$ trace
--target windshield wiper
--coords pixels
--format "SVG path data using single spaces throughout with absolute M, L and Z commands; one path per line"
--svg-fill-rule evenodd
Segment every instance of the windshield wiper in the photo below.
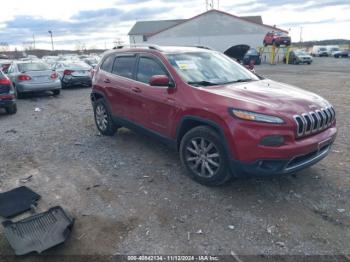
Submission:
M 232 81 L 223 83 L 221 84 L 225 84 L 238 83 L 243 82 L 258 81 L 250 78 L 246 78 L 248 79 L 239 79 Z
M 211 86 L 218 85 L 218 83 L 214 83 L 209 81 L 202 80 L 204 81 L 194 81 L 186 82 L 191 85 L 207 86 Z

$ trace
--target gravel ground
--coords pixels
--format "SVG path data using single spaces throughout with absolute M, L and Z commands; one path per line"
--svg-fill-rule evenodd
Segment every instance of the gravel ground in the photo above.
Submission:
M 257 72 L 264 76 L 301 87 L 319 94 L 328 99 L 336 108 L 339 133 L 331 154 L 318 164 L 293 176 L 266 178 L 239 179 L 224 187 L 210 188 L 202 186 L 189 179 L 180 164 L 178 154 L 157 142 L 123 128 L 113 137 L 104 137 L 99 135 L 93 121 L 93 114 L 89 99 L 90 89 L 77 89 L 65 90 L 56 99 L 48 95 L 30 96 L 18 101 L 18 113 L 10 117 L 0 112 L 0 191 L 6 191 L 22 185 L 21 179 L 32 176 L 25 184 L 43 196 L 38 205 L 38 212 L 44 211 L 53 206 L 60 205 L 76 218 L 73 234 L 65 244 L 47 252 L 46 254 L 73 255 L 86 254 L 101 255 L 124 254 L 225 254 L 251 255 L 262 254 L 296 255 L 300 254 L 335 255 L 350 253 L 350 202 L 349 151 L 350 104 L 350 59 L 317 58 L 313 65 L 262 65 L 257 67 Z M 3 235 L 1 227 L 0 232 L 0 254 L 14 254 Z M 40 108 L 41 112 L 35 112 L 35 108 Z

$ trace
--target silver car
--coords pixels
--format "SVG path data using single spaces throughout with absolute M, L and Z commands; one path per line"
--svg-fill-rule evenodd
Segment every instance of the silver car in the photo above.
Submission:
M 14 61 L 9 68 L 7 72 L 8 77 L 10 78 L 17 92 L 17 97 L 20 98 L 22 94 L 28 92 L 51 91 L 53 92 L 53 95 L 59 95 L 61 88 L 61 82 L 58 75 L 55 71 L 51 70 L 48 65 L 40 61 Z
M 54 70 L 58 73 L 62 83 L 62 87 L 64 88 L 73 87 L 91 87 L 92 83 L 91 66 L 90 66 L 83 62 L 79 61 L 61 61 L 56 63 L 53 67 Z

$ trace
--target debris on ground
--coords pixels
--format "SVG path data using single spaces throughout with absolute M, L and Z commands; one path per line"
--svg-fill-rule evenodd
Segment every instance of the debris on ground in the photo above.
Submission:
M 36 112 L 41 112 L 43 110 L 41 108 L 37 107 L 33 110 Z
M 11 218 L 18 215 L 30 210 L 32 205 L 36 205 L 37 201 L 42 197 L 30 189 L 24 186 L 22 186 L 0 194 L 0 216 L 7 218 Z
M 102 185 L 97 184 L 90 187 L 87 187 L 86 190 L 90 190 L 90 189 L 99 187 Z
M 16 134 L 17 132 L 18 131 L 14 129 L 10 129 L 10 130 L 5 131 L 5 133 L 11 133 Z
M 24 183 L 23 184 L 28 182 L 32 179 L 33 175 L 29 175 L 29 176 L 25 178 L 21 178 L 19 181 L 20 183 Z
M 9 243 L 14 250 L 16 255 L 24 255 L 33 252 L 41 253 L 46 250 L 62 243 L 69 237 L 74 221 L 61 207 L 57 206 L 50 209 L 44 213 L 40 213 L 16 222 L 13 222 L 9 220 L 3 222 L 4 230 L 4 234 Z
M 275 244 L 282 248 L 286 247 L 285 246 L 285 243 L 283 242 L 276 242 Z
M 229 225 L 228 228 L 232 230 L 236 229 L 235 228 L 235 226 L 231 225 Z
M 275 228 L 276 227 L 272 225 L 267 227 L 267 232 L 270 234 L 272 234 Z

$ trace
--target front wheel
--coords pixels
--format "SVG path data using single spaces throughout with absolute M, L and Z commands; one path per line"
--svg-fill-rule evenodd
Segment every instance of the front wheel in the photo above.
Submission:
M 55 89 L 57 90 L 53 90 L 52 92 L 54 96 L 58 96 L 60 93 L 60 89 Z
M 188 131 L 181 140 L 180 149 L 180 155 L 182 164 L 185 166 L 191 178 L 200 183 L 209 186 L 218 186 L 223 184 L 229 180 L 232 176 L 228 169 L 229 164 L 228 157 L 221 138 L 216 131 L 209 127 L 205 126 L 199 126 Z
M 94 116 L 96 125 L 101 134 L 107 136 L 113 136 L 116 132 L 118 128 L 113 122 L 112 118 L 105 101 L 102 99 L 98 99 L 94 104 Z
M 12 105 L 5 108 L 7 109 L 5 109 L 7 114 L 16 114 L 17 112 L 17 105 L 15 104 Z

